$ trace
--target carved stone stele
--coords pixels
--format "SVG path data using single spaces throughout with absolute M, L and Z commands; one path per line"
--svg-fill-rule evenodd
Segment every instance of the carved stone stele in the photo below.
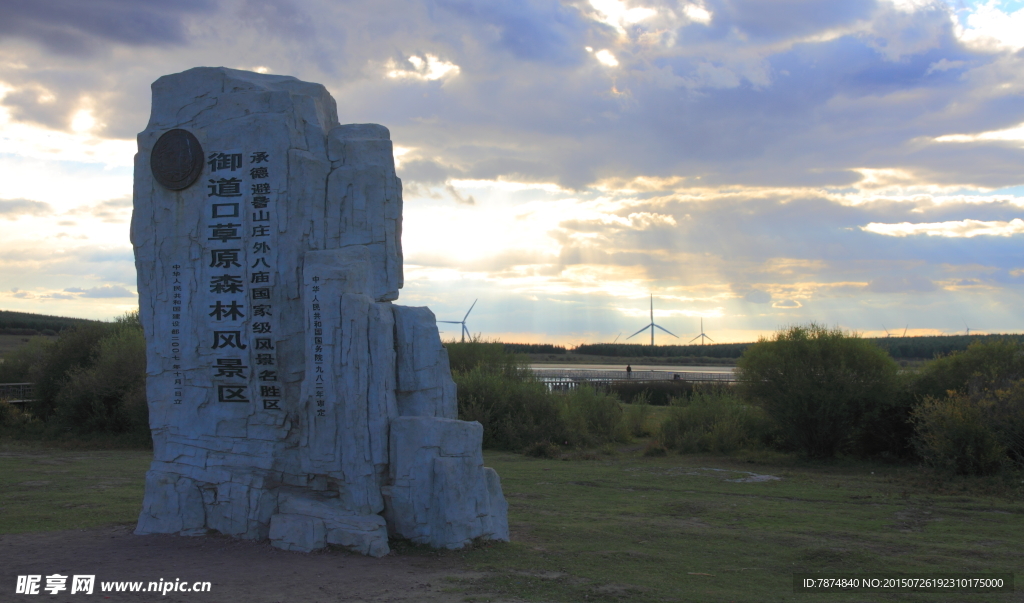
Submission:
M 196 68 L 155 81 L 150 122 L 137 139 L 132 227 L 142 319 L 147 341 L 147 393 L 155 452 L 136 533 L 203 534 L 210 530 L 248 539 L 267 539 L 284 549 L 307 551 L 333 544 L 378 557 L 388 552 L 389 535 L 449 549 L 460 547 L 477 537 L 508 540 L 507 509 L 497 474 L 482 465 L 480 424 L 457 421 L 456 389 L 431 311 L 392 304 L 402 286 L 402 198 L 388 129 L 374 124 L 338 125 L 336 103 L 323 86 L 286 77 L 219 68 Z

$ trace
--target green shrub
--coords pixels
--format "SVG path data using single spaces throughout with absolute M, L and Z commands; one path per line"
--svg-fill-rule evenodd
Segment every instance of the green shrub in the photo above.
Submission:
M 546 386 L 535 378 L 528 365 L 528 356 L 506 353 L 502 344 L 471 341 L 446 344 L 453 376 L 458 388 L 459 417 L 464 420 L 479 421 L 484 427 L 483 447 L 508 450 L 522 450 L 550 444 L 565 446 L 593 445 L 609 441 L 620 441 L 628 437 L 617 398 L 584 386 L 566 394 L 550 393 Z
M 505 350 L 504 344 L 497 342 L 481 342 L 477 336 L 469 341 L 463 342 L 446 342 L 445 346 L 449 359 L 449 363 L 452 373 L 465 373 L 477 368 L 482 368 L 485 372 L 501 374 L 514 378 L 524 377 L 531 373 L 529 366 L 529 357 L 525 355 L 510 353 Z
M 645 393 L 629 404 L 625 414 L 625 419 L 627 431 L 634 437 L 646 437 L 652 433 L 648 424 L 651 416 L 651 409 Z
M 529 446 L 523 451 L 525 455 L 540 458 L 557 459 L 561 457 L 561 449 L 555 444 L 548 442 L 537 442 L 530 446 Z
M 578 444 L 594 445 L 610 441 L 628 441 L 628 432 L 623 417 L 623 413 L 617 397 L 611 394 L 600 392 L 587 385 L 582 385 L 564 394 L 552 394 L 561 404 L 562 416 L 569 429 L 568 439 Z
M 996 433 L 986 419 L 986 403 L 959 392 L 951 392 L 945 398 L 928 397 L 914 409 L 912 417 L 916 427 L 916 447 L 919 455 L 927 464 L 962 475 L 987 475 L 997 472 L 1006 456 L 1006 449 L 1000 443 Z
M 53 344 L 44 338 L 34 337 L 25 345 L 5 355 L 3 361 L 0 365 L 0 383 L 21 383 L 34 382 L 38 376 L 38 371 L 33 369 L 43 363 Z
M 86 369 L 94 363 L 98 346 L 101 339 L 110 334 L 113 327 L 110 323 L 87 323 L 82 325 L 61 331 L 56 341 L 47 344 L 39 362 L 32 364 L 29 370 L 29 380 L 35 384 L 36 401 L 33 406 L 33 413 L 44 421 L 48 421 L 54 415 L 57 405 L 57 398 L 67 379 L 70 371 L 77 369 Z
M 945 396 L 950 390 L 965 393 L 1004 387 L 1013 381 L 1024 378 L 1024 346 L 1021 342 L 1007 339 L 999 339 L 985 342 L 978 341 L 973 343 L 964 352 L 955 352 L 935 359 L 927 363 L 912 376 L 909 386 L 913 394 L 919 398 L 932 397 L 939 398 Z
M 745 403 L 732 392 L 725 391 L 716 393 L 698 393 L 690 400 L 679 400 L 672 406 L 667 417 L 662 421 L 659 431 L 659 440 L 665 447 L 687 453 L 707 452 L 729 453 L 744 449 L 755 449 L 771 445 L 775 438 L 773 426 L 762 409 Z
M 695 384 L 682 380 L 673 380 L 671 381 L 619 381 L 611 383 L 608 387 L 609 391 L 614 393 L 626 403 L 635 403 L 642 396 L 646 403 L 658 406 L 668 406 L 672 399 L 683 397 L 689 398 L 695 390 Z
M 667 449 L 660 441 L 652 439 L 648 441 L 644 448 L 643 453 L 643 457 L 662 457 L 667 455 Z
M 18 405 L 10 404 L 4 401 L 0 400 L 0 427 L 3 432 L 10 434 L 26 434 L 30 433 L 41 434 L 44 427 L 41 421 L 35 418 L 29 410 L 22 408 Z
M 997 435 L 1000 443 L 1006 450 L 1008 459 L 1019 467 L 1024 469 L 1024 380 L 1018 380 L 1013 382 L 1006 387 L 985 393 L 990 402 L 986 409 L 987 421 Z
M 777 332 L 772 340 L 761 339 L 747 350 L 738 362 L 742 393 L 747 400 L 762 407 L 779 427 L 783 439 L 808 457 L 830 457 L 845 451 L 866 454 L 877 453 L 875 435 L 880 428 L 895 434 L 906 413 L 896 412 L 907 400 L 898 396 L 898 365 L 881 349 L 871 342 L 837 329 L 830 329 L 813 323 L 807 326 L 795 326 Z
M 132 315 L 121 318 L 96 345 L 94 357 L 89 365 L 74 367 L 67 372 L 63 384 L 56 397 L 54 422 L 57 427 L 76 434 L 137 432 L 141 437 L 149 433 L 146 393 L 146 344 L 137 317 Z
M 510 450 L 519 450 L 537 442 L 554 442 L 560 444 L 569 441 L 570 435 L 559 408 L 552 399 L 544 384 L 529 378 L 514 378 L 498 373 L 489 372 L 486 367 L 478 366 L 470 371 L 453 374 L 458 387 L 459 417 L 464 420 L 480 422 L 484 426 L 483 447 Z

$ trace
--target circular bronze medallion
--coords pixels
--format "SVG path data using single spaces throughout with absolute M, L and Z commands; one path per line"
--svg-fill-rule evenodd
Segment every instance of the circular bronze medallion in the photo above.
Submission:
M 164 133 L 158 140 L 151 151 L 151 170 L 158 183 L 171 190 L 182 190 L 192 185 L 202 173 L 204 162 L 203 151 L 199 142 L 193 134 L 183 129 L 174 129 Z

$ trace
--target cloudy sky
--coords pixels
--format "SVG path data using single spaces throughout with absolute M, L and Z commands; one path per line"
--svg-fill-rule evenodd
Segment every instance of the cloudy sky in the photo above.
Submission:
M 659 335 L 658 343 L 687 342 L 703 328 L 716 341 L 748 341 L 783 326 L 812 320 L 874 335 L 954 332 L 1024 332 L 1024 1 L 910 0 L 377 0 L 370 2 L 327 0 L 0 0 L 0 309 L 107 319 L 136 306 L 134 262 L 129 237 L 134 137 L 147 123 L 152 80 L 196 66 L 224 66 L 292 76 L 326 85 L 338 102 L 341 123 L 378 122 L 390 128 L 405 193 L 405 286 L 399 303 L 430 306 L 441 320 L 459 320 L 477 298 L 467 326 L 486 338 L 575 344 L 625 338 L 648 322 L 648 295 L 654 295 L 656 322 L 682 338 Z

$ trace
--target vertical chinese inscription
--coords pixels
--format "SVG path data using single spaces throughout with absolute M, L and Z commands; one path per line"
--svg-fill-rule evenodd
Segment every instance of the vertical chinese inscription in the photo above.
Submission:
M 249 403 L 251 399 L 249 392 L 248 355 L 242 353 L 249 347 L 245 340 L 247 310 L 245 300 L 243 263 L 245 259 L 242 236 L 243 222 L 242 161 L 243 153 L 239 151 L 215 151 L 208 155 L 209 172 L 205 232 L 210 256 L 207 284 L 213 302 L 208 308 L 210 347 L 214 352 L 213 379 L 218 402 L 231 403 Z
M 314 378 L 313 387 L 316 410 L 315 417 L 326 417 L 325 385 L 324 378 L 324 367 L 323 324 L 319 296 L 321 279 L 319 275 L 313 275 L 311 279 L 312 283 L 311 289 L 312 293 L 310 315 L 312 319 L 313 337 L 313 347 L 312 351 Z
M 248 229 L 248 243 L 252 262 L 249 266 L 248 275 L 251 292 L 252 313 L 251 334 L 256 366 L 257 394 L 265 410 L 280 410 L 282 387 L 278 379 L 277 362 L 274 333 L 277 326 L 273 302 L 276 298 L 274 290 L 277 267 L 271 253 L 276 245 L 275 205 L 269 180 L 273 166 L 268 151 L 255 151 L 250 154 L 248 168 L 250 203 Z
M 171 293 L 170 336 L 172 368 L 174 379 L 173 386 L 173 404 L 181 404 L 183 399 L 183 379 L 181 353 L 181 316 L 183 308 L 183 286 L 180 278 L 182 274 L 180 264 L 173 264 L 171 272 Z
M 211 176 L 208 180 L 208 200 L 205 227 L 209 253 L 208 278 L 209 293 L 213 294 L 208 310 L 210 349 L 214 351 L 213 377 L 219 402 L 238 403 L 262 402 L 263 409 L 279 411 L 282 392 L 277 377 L 274 310 L 273 306 L 275 267 L 271 252 L 276 245 L 272 191 L 269 181 L 271 175 L 270 154 L 266 151 L 225 150 L 211 152 L 207 158 Z

